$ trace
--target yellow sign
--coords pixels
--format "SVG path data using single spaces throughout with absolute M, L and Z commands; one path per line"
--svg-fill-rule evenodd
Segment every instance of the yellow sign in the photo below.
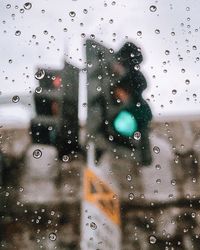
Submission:
M 84 172 L 84 199 L 89 202 L 94 204 L 110 218 L 114 223 L 119 225 L 120 223 L 120 211 L 119 200 L 117 196 L 106 183 L 99 178 L 91 169 L 87 168 Z

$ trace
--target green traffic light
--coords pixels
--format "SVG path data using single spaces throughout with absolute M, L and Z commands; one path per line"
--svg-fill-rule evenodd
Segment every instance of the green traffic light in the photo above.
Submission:
M 114 127 L 117 132 L 121 135 L 127 137 L 133 136 L 134 132 L 136 132 L 138 127 L 137 124 L 136 120 L 132 114 L 127 111 L 123 110 L 117 115 L 113 122 Z

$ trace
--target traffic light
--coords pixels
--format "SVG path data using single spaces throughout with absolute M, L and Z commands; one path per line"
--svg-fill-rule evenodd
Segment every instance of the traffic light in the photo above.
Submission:
M 31 122 L 31 131 L 32 139 L 33 143 L 46 144 L 55 146 L 58 150 L 59 158 L 62 158 L 63 155 L 77 152 L 78 148 L 78 135 L 79 131 L 78 120 L 78 90 L 79 70 L 73 66 L 66 63 L 62 70 L 46 70 L 40 69 L 36 74 L 43 76 L 38 78 L 39 84 L 34 93 L 35 107 L 37 115 Z
M 147 86 L 145 78 L 139 70 L 139 64 L 142 60 L 142 55 L 140 50 L 132 43 L 127 43 L 116 53 L 90 40 L 86 41 L 86 49 L 88 65 L 87 69 L 88 75 L 88 130 L 90 137 L 99 148 L 103 140 L 110 143 L 114 148 L 120 146 L 132 150 L 136 150 L 140 155 L 139 160 L 142 165 L 149 165 L 151 162 L 151 154 L 148 133 L 148 125 L 152 117 L 150 108 L 142 97 L 142 92 Z

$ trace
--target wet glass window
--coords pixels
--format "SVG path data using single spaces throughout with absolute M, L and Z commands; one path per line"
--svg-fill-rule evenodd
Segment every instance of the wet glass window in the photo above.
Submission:
M 199 15 L 200 3 L 191 0 L 157 1 L 100 0 L 92 1 L 69 0 L 65 1 L 39 0 L 27 2 L 14 0 L 0 2 L 0 56 L 0 220 L 0 249 L 7 249 L 110 250 L 199 249 L 200 237 L 199 205 L 200 201 L 199 180 L 200 141 L 199 72 Z

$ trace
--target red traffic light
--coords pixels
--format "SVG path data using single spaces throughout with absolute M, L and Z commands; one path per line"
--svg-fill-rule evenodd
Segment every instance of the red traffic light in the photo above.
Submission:
M 53 80 L 53 85 L 55 88 L 59 88 L 61 86 L 62 78 L 60 76 L 56 76 Z

